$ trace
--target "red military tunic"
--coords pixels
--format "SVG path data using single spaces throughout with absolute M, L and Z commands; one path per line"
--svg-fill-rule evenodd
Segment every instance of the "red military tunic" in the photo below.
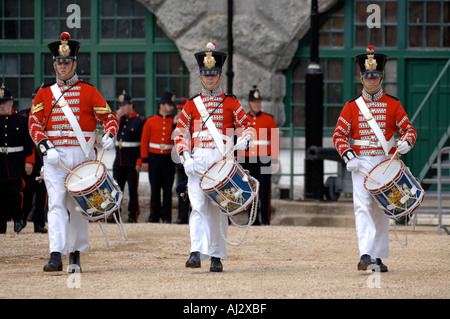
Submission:
M 145 123 L 142 131 L 141 144 L 141 154 L 142 162 L 144 163 L 148 162 L 148 153 L 161 154 L 170 154 L 172 150 L 173 146 L 173 141 L 171 135 L 173 128 L 173 116 L 164 116 L 157 114 L 148 118 Z
M 212 120 L 218 131 L 222 136 L 225 143 L 232 135 L 234 131 L 234 126 L 239 131 L 245 130 L 254 140 L 257 134 L 252 126 L 251 128 L 251 120 L 248 116 L 238 100 L 235 96 L 222 93 L 218 95 L 204 95 L 202 92 L 201 97 L 206 109 L 211 116 L 208 121 Z M 192 151 L 195 147 L 206 148 L 216 148 L 215 143 L 206 126 L 202 124 L 201 117 L 193 100 L 195 96 L 186 102 L 177 124 L 174 136 L 177 154 L 179 154 L 183 151 Z
M 31 109 L 29 123 L 29 128 L 31 136 L 35 144 L 38 145 L 48 138 L 55 146 L 69 146 L 80 145 L 75 135 L 69 122 L 59 105 L 53 105 L 56 100 L 51 90 L 50 85 L 45 85 L 37 92 L 34 103 Z M 57 84 L 61 91 L 66 91 L 64 97 L 69 105 L 83 132 L 90 133 L 94 132 L 98 122 L 102 125 L 104 132 L 110 130 L 110 133 L 115 136 L 118 129 L 118 124 L 116 116 L 111 110 L 109 106 L 98 90 L 90 84 L 79 79 L 77 82 L 70 86 L 64 86 Z M 90 137 L 86 137 L 87 142 Z
M 256 137 L 250 145 L 249 150 L 245 151 L 245 156 L 248 157 L 258 156 L 259 157 L 264 156 L 268 156 L 272 155 L 272 147 L 272 143 L 277 143 L 279 137 L 277 133 L 277 126 L 274 119 L 272 115 L 262 112 L 261 112 L 253 116 L 249 112 L 248 114 L 252 125 L 256 131 Z M 273 154 L 274 156 L 279 154 Z
M 344 154 L 352 148 L 356 155 L 362 155 L 375 156 L 384 154 L 382 147 L 374 144 L 365 146 L 356 145 L 350 146 L 350 137 L 354 140 L 377 141 L 375 134 L 360 111 L 355 98 L 345 104 L 337 123 L 333 136 L 333 141 L 336 148 L 340 155 L 345 158 Z M 413 146 L 417 136 L 417 132 L 409 120 L 407 115 L 400 102 L 395 98 L 387 94 L 380 90 L 371 101 L 371 96 L 364 92 L 362 95 L 364 101 L 372 114 L 388 142 L 398 130 L 401 139 L 407 133 L 408 135 L 406 140 Z M 390 153 L 394 153 L 395 149 L 391 148 Z

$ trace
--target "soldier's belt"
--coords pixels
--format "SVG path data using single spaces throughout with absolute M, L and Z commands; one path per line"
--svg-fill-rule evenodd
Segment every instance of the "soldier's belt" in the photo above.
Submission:
M 124 148 L 129 147 L 138 147 L 140 146 L 140 142 L 136 142 L 120 141 L 116 141 L 115 145 L 119 147 L 119 148 L 126 147 Z
M 376 140 L 354 140 L 353 143 L 353 145 L 362 146 L 367 146 L 376 148 L 381 147 L 382 147 L 382 143 L 380 141 Z M 395 146 L 395 140 L 393 136 L 388 142 L 388 149 L 389 149 Z
M 201 137 L 207 138 L 209 140 L 213 140 L 212 134 L 208 131 L 204 130 L 206 131 L 199 131 L 195 132 L 192 134 L 192 138 Z M 231 138 L 226 135 L 222 134 L 219 133 L 219 136 L 224 140 L 228 142 L 230 139 Z
M 4 154 L 19 152 L 24 151 L 24 146 L 20 146 L 16 147 L 0 147 L 0 153 L 6 153 Z
M 47 131 L 47 136 L 52 137 L 76 137 L 76 133 L 73 131 Z M 86 137 L 90 138 L 94 136 L 96 134 L 93 132 L 83 131 L 82 134 Z
M 149 147 L 152 148 L 156 148 L 162 150 L 171 149 L 175 146 L 172 144 L 161 144 L 149 143 Z
M 270 145 L 271 143 L 270 141 L 264 140 L 255 140 L 251 143 L 254 145 Z

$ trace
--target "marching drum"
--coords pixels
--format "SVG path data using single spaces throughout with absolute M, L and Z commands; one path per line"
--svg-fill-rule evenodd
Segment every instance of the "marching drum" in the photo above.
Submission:
M 77 165 L 66 177 L 65 182 L 65 186 L 71 196 L 75 199 L 79 206 L 76 210 L 80 211 L 85 218 L 93 222 L 108 218 L 108 217 L 119 209 L 123 198 L 123 194 L 115 180 L 111 177 L 103 163 L 97 160 L 88 160 Z
M 385 212 L 388 217 L 394 220 L 404 218 L 412 213 L 415 209 L 419 207 L 423 200 L 425 192 L 421 186 L 411 173 L 408 167 L 400 160 L 396 159 L 390 160 L 389 159 L 382 162 L 372 169 L 368 176 L 366 176 L 364 184 L 365 187 L 377 201 L 379 205 Z
M 203 191 L 212 201 L 215 205 L 219 207 L 224 214 L 228 216 L 235 216 L 241 213 L 247 209 L 257 197 L 259 189 L 259 182 L 245 172 L 244 169 L 233 159 L 231 160 L 223 159 L 210 167 L 200 179 L 200 186 Z

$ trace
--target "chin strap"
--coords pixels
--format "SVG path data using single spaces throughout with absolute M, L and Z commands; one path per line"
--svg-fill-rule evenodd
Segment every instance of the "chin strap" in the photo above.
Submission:
M 203 87 L 204 88 L 207 90 L 212 91 L 218 88 L 219 87 L 221 82 L 223 78 L 223 74 L 220 74 L 220 76 L 217 82 L 209 87 L 203 80 L 202 76 L 200 74 L 200 80 Z

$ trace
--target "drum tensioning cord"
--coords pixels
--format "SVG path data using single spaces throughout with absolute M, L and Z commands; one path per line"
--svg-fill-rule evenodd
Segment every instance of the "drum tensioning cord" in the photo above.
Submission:
M 234 221 L 233 216 L 220 212 L 220 214 L 222 214 L 226 215 L 233 225 L 238 227 L 239 228 L 246 228 L 246 230 L 243 236 L 239 242 L 233 242 L 229 241 L 223 233 L 222 228 L 222 220 L 220 217 L 220 224 L 219 228 L 222 236 L 225 241 L 229 244 L 235 246 L 240 245 L 245 239 L 247 235 L 251 225 L 253 224 L 256 219 L 257 213 L 257 209 L 259 201 L 259 195 L 256 191 L 256 195 L 252 203 L 249 216 L 248 223 L 243 225 L 239 225 Z M 252 178 L 253 178 L 254 182 L 258 184 L 256 188 L 259 190 L 259 181 L 257 180 L 250 176 Z

